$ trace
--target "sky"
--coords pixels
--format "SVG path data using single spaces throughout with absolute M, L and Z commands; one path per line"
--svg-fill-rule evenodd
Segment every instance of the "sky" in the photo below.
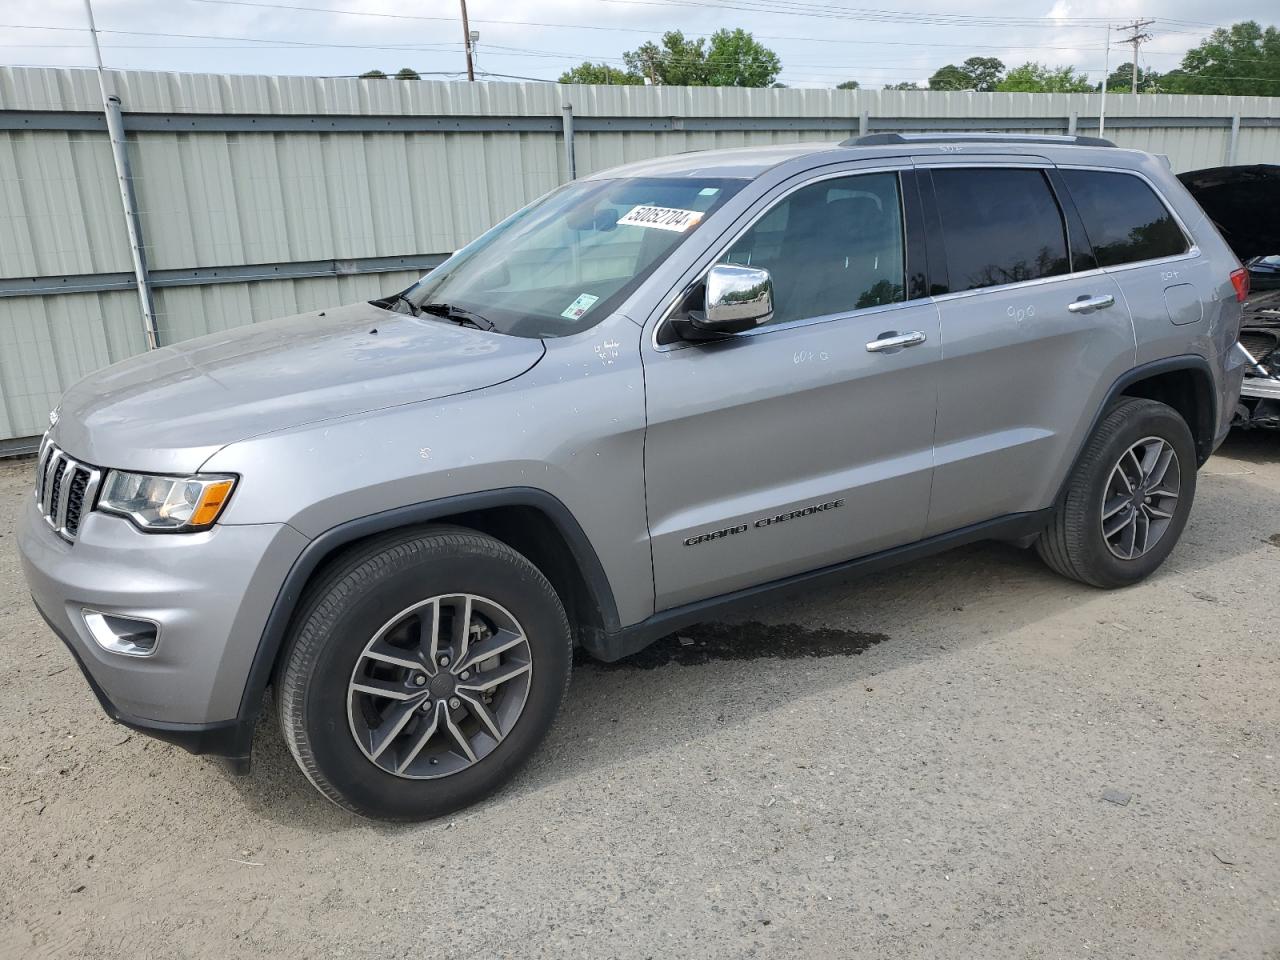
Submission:
M 1161 71 L 1177 66 L 1183 53 L 1216 26 L 1253 18 L 1265 24 L 1280 22 L 1275 0 L 1233 0 L 1227 5 L 1201 0 L 1039 0 L 1015 6 L 1004 0 L 970 0 L 964 4 L 916 0 L 901 8 L 857 6 L 885 0 L 467 0 L 472 30 L 479 31 L 476 63 L 482 77 L 555 80 L 562 71 L 587 59 L 622 67 L 622 53 L 675 28 L 690 36 L 705 36 L 723 27 L 746 29 L 778 54 L 783 64 L 780 82 L 796 87 L 829 87 L 849 78 L 872 90 L 902 80 L 923 84 L 937 67 L 975 55 L 997 57 L 1012 66 L 1032 59 L 1055 66 L 1071 64 L 1097 82 L 1104 72 L 1105 26 L 1156 16 L 1140 52 L 1139 65 Z M 355 75 L 375 67 L 390 73 L 407 65 L 425 76 L 456 80 L 465 68 L 459 0 L 92 0 L 106 67 L 213 73 Z M 93 66 L 84 0 L 3 0 L 0 4 L 0 63 L 12 65 Z M 1131 59 L 1131 48 L 1117 42 L 1123 31 L 1112 31 L 1111 68 Z

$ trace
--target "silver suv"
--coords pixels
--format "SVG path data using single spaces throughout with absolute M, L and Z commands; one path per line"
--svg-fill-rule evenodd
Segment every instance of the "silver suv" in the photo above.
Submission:
M 605 661 L 628 656 L 655 639 L 769 589 L 804 588 L 987 537 L 1034 546 L 1053 570 L 1099 588 L 1123 587 L 1150 575 L 1173 549 L 1190 513 L 1198 469 L 1227 432 L 1244 371 L 1236 343 L 1246 276 L 1223 240 L 1162 160 L 1089 138 L 877 135 L 834 145 L 805 144 L 687 154 L 633 164 L 570 183 L 502 221 L 408 289 L 389 298 L 226 331 L 117 364 L 72 387 L 52 415 L 19 543 L 35 604 L 76 657 L 110 717 L 246 771 L 254 723 L 269 685 L 286 742 L 307 777 L 329 799 L 363 815 L 397 819 L 428 818 L 476 801 L 510 778 L 544 737 L 567 691 L 574 645 Z

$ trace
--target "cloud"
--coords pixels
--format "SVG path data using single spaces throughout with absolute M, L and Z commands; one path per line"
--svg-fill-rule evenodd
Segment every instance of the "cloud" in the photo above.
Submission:
M 901 80 L 924 81 L 938 66 L 974 55 L 995 56 L 1010 65 L 1035 60 L 1055 66 L 1070 64 L 1100 79 L 1105 57 L 1102 23 L 1135 17 L 1148 0 L 1058 0 L 1012 11 L 1004 0 L 974 0 L 963 8 L 964 15 L 1039 20 L 1038 25 L 886 22 L 883 17 L 795 16 L 797 6 L 751 11 L 698 4 L 619 2 L 604 0 L 468 0 L 474 28 L 480 31 L 479 62 L 484 71 L 552 79 L 582 59 L 619 63 L 623 52 L 670 28 L 704 36 L 723 26 L 748 28 L 781 56 L 787 84 L 828 86 L 851 77 L 871 88 Z M 108 66 L 183 71 L 346 75 L 377 67 L 390 71 L 406 64 L 424 72 L 463 70 L 462 29 L 453 4 L 415 4 L 406 0 L 261 0 L 296 7 L 327 7 L 380 16 L 364 16 L 183 0 L 95 0 L 94 6 Z M 46 24 L 63 30 L 6 30 L 6 62 L 88 66 L 91 61 L 81 0 L 8 0 L 1 18 L 13 24 Z M 1223 19 L 1219 6 L 1203 0 L 1165 0 L 1142 58 L 1159 71 L 1176 66 L 1183 52 Z M 1240 0 L 1232 5 L 1231 20 L 1273 18 L 1273 0 Z M 1113 46 L 1111 65 L 1128 59 L 1127 47 Z M 106 32 L 128 30 L 189 35 L 165 37 Z M 441 19 L 398 19 L 395 14 Z

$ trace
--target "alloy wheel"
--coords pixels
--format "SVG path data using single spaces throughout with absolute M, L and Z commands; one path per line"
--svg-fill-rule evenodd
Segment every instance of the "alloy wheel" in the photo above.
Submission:
M 362 753 L 383 771 L 409 779 L 437 779 L 467 769 L 491 753 L 509 734 L 522 714 L 530 687 L 532 660 L 527 637 L 515 617 L 494 601 L 474 594 L 449 594 L 421 601 L 395 615 L 376 632 L 357 660 L 348 687 L 349 730 Z
M 1113 467 L 1102 496 L 1101 523 L 1103 538 L 1109 551 L 1120 560 L 1134 560 L 1148 553 L 1165 534 L 1175 516 L 1180 489 L 1180 467 L 1177 455 L 1171 444 L 1159 437 L 1147 437 L 1131 445 Z

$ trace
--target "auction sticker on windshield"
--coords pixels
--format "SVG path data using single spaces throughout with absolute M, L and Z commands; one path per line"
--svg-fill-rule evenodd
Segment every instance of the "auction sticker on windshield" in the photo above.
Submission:
M 637 205 L 616 222 L 620 225 L 630 225 L 682 232 L 698 223 L 704 214 L 698 211 L 643 205 Z
M 578 296 L 562 313 L 561 316 L 568 319 L 577 319 L 583 316 L 600 297 L 584 293 Z

